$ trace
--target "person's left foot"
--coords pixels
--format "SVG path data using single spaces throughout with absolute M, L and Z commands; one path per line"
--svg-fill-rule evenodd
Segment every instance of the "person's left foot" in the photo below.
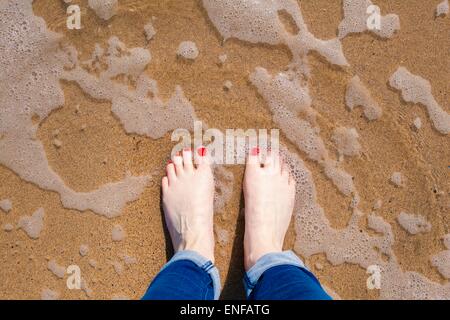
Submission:
M 186 250 L 191 250 L 196 252 L 214 262 L 214 241 L 213 222 L 214 180 L 212 170 L 207 157 L 205 147 L 198 150 L 197 168 L 194 167 L 193 160 L 193 153 L 189 150 L 184 150 L 181 156 L 175 156 L 166 168 L 167 176 L 162 178 L 162 189 L 163 205 L 166 223 L 171 237 L 175 252 Z

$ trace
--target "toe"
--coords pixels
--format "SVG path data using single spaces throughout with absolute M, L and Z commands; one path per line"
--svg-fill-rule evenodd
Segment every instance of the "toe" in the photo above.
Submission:
M 184 171 L 183 164 L 183 157 L 179 155 L 177 155 L 173 157 L 173 163 L 175 167 L 175 171 L 177 176 L 178 176 L 182 175 Z
M 167 192 L 167 191 L 169 187 L 169 181 L 167 176 L 166 176 L 162 178 L 162 189 L 164 193 Z
M 269 151 L 267 155 L 264 167 L 265 168 L 270 171 L 276 173 L 281 173 L 281 167 L 279 154 L 275 152 L 271 152 Z
M 207 148 L 202 146 L 197 149 L 196 159 L 197 167 L 198 169 L 202 169 L 210 167 L 210 161 L 209 156 L 207 150 Z
M 168 182 L 169 185 L 175 181 L 176 180 L 176 176 L 175 167 L 172 161 L 168 161 L 170 162 L 167 165 L 166 170 L 167 174 Z
M 260 167 L 260 161 L 259 157 L 260 151 L 259 147 L 254 147 L 249 150 L 249 154 L 247 159 L 246 166 L 247 169 L 252 169 Z
M 187 148 L 189 149 L 184 149 L 182 154 L 183 160 L 184 170 L 187 172 L 192 172 L 194 167 L 193 166 L 192 154 L 191 149 Z

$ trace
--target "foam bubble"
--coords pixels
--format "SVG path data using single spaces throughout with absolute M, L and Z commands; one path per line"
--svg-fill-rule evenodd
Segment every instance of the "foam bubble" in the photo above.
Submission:
M 370 121 L 379 119 L 382 115 L 382 109 L 378 104 L 372 97 L 369 90 L 363 84 L 358 76 L 354 76 L 349 83 L 347 89 L 345 98 L 347 107 L 352 111 L 355 107 L 362 106 L 365 117 Z
M 18 225 L 30 238 L 35 239 L 39 238 L 39 236 L 44 226 L 44 221 L 43 223 L 44 215 L 44 210 L 43 208 L 39 208 L 39 209 L 35 211 L 32 215 L 33 216 L 22 216 L 19 220 Z
M 332 141 L 335 143 L 339 153 L 348 156 L 358 156 L 361 152 L 361 146 L 358 141 L 359 137 L 358 133 L 355 128 L 339 127 L 334 130 L 332 137 Z
M 432 89 L 429 81 L 411 73 L 405 67 L 399 67 L 395 73 L 390 77 L 390 85 L 394 88 L 401 91 L 403 99 L 407 102 L 418 103 L 426 106 L 429 115 L 435 128 L 442 134 L 446 134 L 450 133 L 450 114 L 443 110 L 441 106 L 436 101 L 432 94 Z
M 418 117 L 414 119 L 413 124 L 416 129 L 416 130 L 420 130 L 422 127 L 422 122 L 421 118 Z
M 448 15 L 449 11 L 449 0 L 445 0 L 438 4 L 438 5 L 436 9 L 436 17 Z
M 330 63 L 340 65 L 349 65 L 342 51 L 342 46 L 339 39 L 323 40 L 315 38 L 308 30 L 303 18 L 300 8 L 296 2 L 283 0 L 265 1 L 239 0 L 230 0 L 226 1 L 218 0 L 203 0 L 203 5 L 207 12 L 210 19 L 216 28 L 225 40 L 235 38 L 252 43 L 266 43 L 272 45 L 284 44 L 289 47 L 293 55 L 295 61 L 300 62 L 304 61 L 309 51 L 316 51 L 327 59 Z M 279 16 L 282 10 L 291 16 L 299 31 L 295 34 L 290 33 L 285 27 Z
M 423 216 L 416 214 L 410 214 L 405 212 L 401 212 L 397 218 L 397 220 L 401 227 L 411 234 L 414 235 L 421 233 L 426 233 L 431 231 L 431 225 Z
M 144 30 L 146 37 L 147 41 L 149 41 L 153 39 L 153 38 L 156 34 L 157 33 L 151 21 L 150 21 L 144 26 Z
M 447 248 L 447 250 L 445 250 L 435 255 L 430 258 L 431 264 L 438 269 L 439 273 L 441 273 L 441 275 L 447 279 L 450 279 L 450 234 L 444 237 L 444 243 Z
M 12 224 L 8 223 L 7 223 L 2 226 L 4 227 L 2 227 L 5 232 L 12 232 L 10 231 L 14 230 L 14 226 Z
M 89 249 L 88 245 L 84 244 L 82 244 L 79 249 L 79 254 L 84 257 L 85 256 L 89 253 Z
M 46 288 L 44 288 L 41 292 L 41 300 L 58 300 L 60 295 L 59 292 Z
M 57 277 L 61 279 L 64 278 L 66 272 L 66 268 L 60 265 L 54 260 L 53 259 L 49 261 L 47 265 L 48 270 L 49 270 Z
M 94 259 L 89 259 L 89 260 L 88 262 L 91 267 L 95 269 L 96 267 L 97 269 L 98 262 Z
M 12 209 L 12 204 L 11 200 L 7 199 L 4 199 L 0 201 L 0 209 L 6 213 L 10 212 Z
M 121 225 L 115 225 L 112 230 L 112 240 L 116 242 L 122 241 L 125 237 L 125 231 Z
M 374 28 L 373 30 L 369 30 L 368 25 L 371 15 L 376 14 L 372 12 L 368 12 L 368 8 L 374 4 L 369 0 L 344 0 L 343 3 L 344 18 L 339 26 L 339 38 L 341 39 L 352 33 L 360 33 L 368 30 L 383 38 L 391 38 L 396 31 L 400 30 L 400 22 L 399 17 L 395 14 L 390 14 L 380 17 L 380 25 L 381 29 Z
M 401 172 L 395 172 L 393 173 L 392 174 L 390 180 L 395 186 L 400 187 L 404 186 L 406 180 L 405 179 Z
M 228 80 L 224 82 L 224 89 L 228 91 L 231 90 L 231 89 L 233 85 L 231 81 Z
M 223 64 L 227 61 L 228 57 L 227 54 L 221 54 L 223 55 L 219 55 L 219 61 L 222 65 Z
M 191 41 L 184 41 L 180 43 L 176 54 L 186 59 L 193 60 L 194 60 L 198 57 L 199 53 L 199 51 L 195 43 Z
M 88 0 L 88 4 L 91 9 L 95 11 L 96 15 L 100 18 L 104 20 L 108 20 L 112 17 L 117 13 L 118 4 L 118 0 Z

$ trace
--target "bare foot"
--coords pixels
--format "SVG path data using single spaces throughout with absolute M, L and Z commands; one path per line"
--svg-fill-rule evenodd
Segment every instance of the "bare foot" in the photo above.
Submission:
M 205 147 L 198 150 L 197 168 L 194 167 L 193 160 L 193 153 L 189 150 L 184 150 L 181 156 L 175 156 L 166 168 L 167 176 L 162 179 L 163 205 L 166 223 L 171 236 L 172 241 L 175 252 L 186 250 L 191 250 L 196 252 L 214 262 L 213 206 L 214 194 L 214 181 L 212 171 L 207 157 Z
M 268 253 L 281 252 L 285 236 L 290 223 L 295 201 L 295 182 L 290 176 L 288 168 L 280 161 L 279 154 L 269 154 L 262 168 L 258 157 L 259 149 L 254 147 L 250 152 L 247 162 L 244 180 L 245 212 L 244 260 L 245 268 L 247 271 L 254 265 L 259 258 Z

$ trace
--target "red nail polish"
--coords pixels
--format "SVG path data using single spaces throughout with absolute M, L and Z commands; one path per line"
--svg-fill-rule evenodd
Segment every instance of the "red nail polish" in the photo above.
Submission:
M 198 150 L 198 155 L 202 157 L 206 156 L 207 150 L 205 147 L 200 147 Z
M 168 160 L 168 165 L 173 163 L 173 161 L 172 160 Z
M 260 151 L 259 147 L 254 147 L 256 148 L 252 148 L 251 153 L 252 156 L 256 156 L 259 155 Z

